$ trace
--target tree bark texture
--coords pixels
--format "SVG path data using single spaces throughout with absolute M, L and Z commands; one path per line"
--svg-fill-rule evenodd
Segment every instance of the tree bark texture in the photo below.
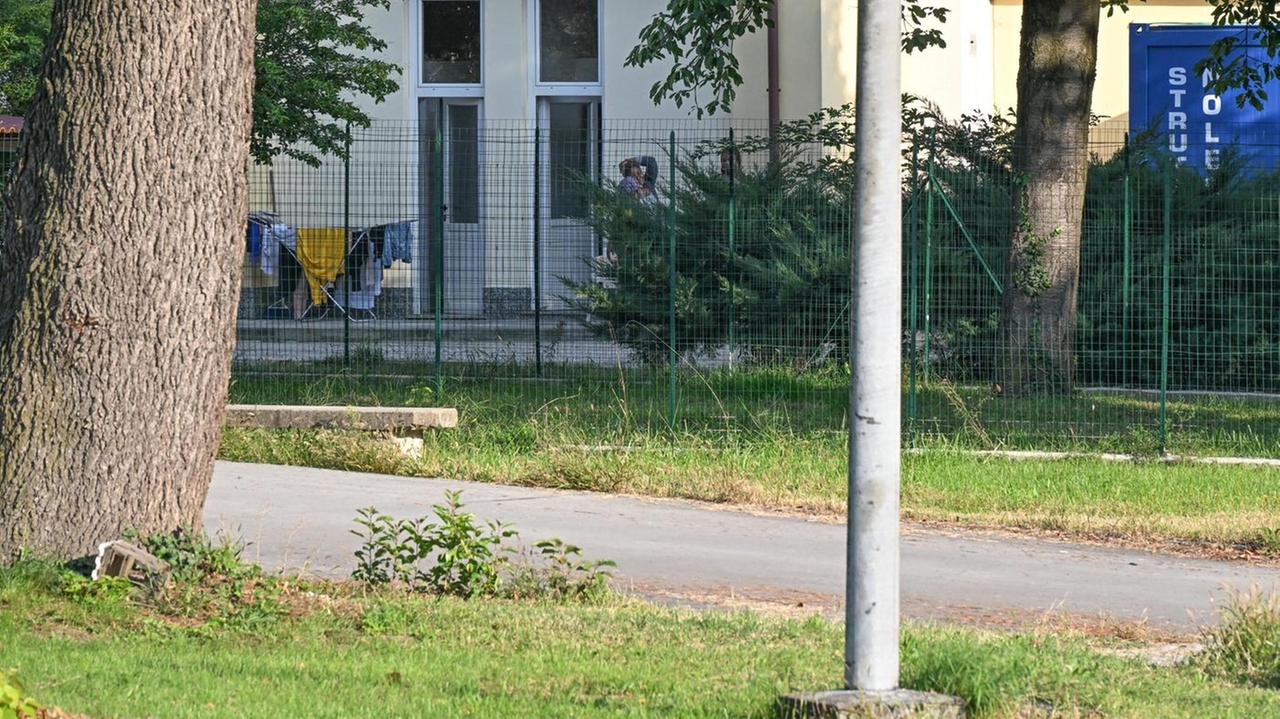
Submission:
M 1100 0 L 1026 0 L 1023 6 L 1014 161 L 1014 218 L 1002 311 L 1003 389 L 1008 394 L 1065 393 L 1071 390 L 1074 365 L 1073 345 L 1079 277 L 1081 228 L 1088 160 L 1088 139 L 1091 100 L 1096 72 Z
M 23 550 L 64 558 L 84 555 L 128 529 L 151 533 L 199 523 L 222 429 L 243 250 L 252 84 L 254 0 L 56 0 L 50 46 L 6 203 L 0 258 L 0 561 Z

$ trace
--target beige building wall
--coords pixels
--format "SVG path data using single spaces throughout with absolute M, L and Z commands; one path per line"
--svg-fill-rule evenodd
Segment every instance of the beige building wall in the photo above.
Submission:
M 1118 128 L 1127 128 L 1129 81 L 1129 25 L 1133 23 L 1210 23 L 1212 7 L 1204 0 L 1148 0 L 1144 2 L 1131 2 L 1127 13 L 1118 10 L 1109 17 L 1102 11 L 1099 39 L 1098 69 L 1092 104 L 1094 113 L 1105 118 L 1099 134 L 1109 134 Z M 1016 87 L 1021 25 L 1022 0 L 993 0 L 995 105 L 1002 111 L 1016 107 Z
M 816 72 L 827 50 L 821 10 L 826 0 L 788 0 L 779 3 L 778 22 L 780 114 L 783 119 L 797 119 L 810 115 L 822 107 L 822 87 Z M 762 30 L 735 42 L 733 50 L 740 63 L 744 84 L 739 88 L 731 116 L 739 121 L 765 121 L 768 117 L 768 77 L 767 32 Z
M 933 4 L 949 9 L 947 22 L 939 26 L 946 44 L 946 48 L 933 48 L 903 56 L 902 77 L 903 91 L 933 101 L 949 118 L 976 111 L 991 111 L 994 99 L 992 82 L 993 12 L 990 0 L 941 0 Z M 854 102 L 856 96 L 857 32 L 857 3 L 849 0 L 820 0 L 820 46 L 823 52 L 820 61 L 820 105 L 832 107 Z

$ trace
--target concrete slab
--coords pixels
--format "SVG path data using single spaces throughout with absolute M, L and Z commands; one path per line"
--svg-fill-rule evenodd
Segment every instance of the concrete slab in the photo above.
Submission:
M 964 719 L 966 712 L 964 701 L 958 697 L 899 689 L 885 692 L 871 692 L 850 690 L 811 692 L 787 695 L 780 699 L 781 716 L 791 719 L 811 718 L 818 719 L 909 719 L 920 718 L 943 719 Z
M 287 428 L 303 429 L 320 428 L 336 428 L 402 432 L 456 427 L 458 422 L 457 410 L 453 408 L 342 407 L 260 405 L 228 405 L 224 424 L 233 427 Z

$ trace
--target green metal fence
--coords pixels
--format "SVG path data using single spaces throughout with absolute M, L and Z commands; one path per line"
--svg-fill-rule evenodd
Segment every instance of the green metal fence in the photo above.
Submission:
M 640 435 L 713 445 L 755 435 L 837 437 L 847 427 L 851 201 L 850 124 L 838 116 L 783 126 L 771 150 L 764 124 L 603 122 L 588 103 L 553 104 L 542 126 L 481 121 L 476 105 L 439 103 L 422 123 L 384 123 L 351 131 L 351 158 L 311 167 L 289 161 L 254 169 L 232 393 L 233 401 L 444 404 L 459 406 L 465 415 L 576 427 L 585 442 L 614 445 Z M 1119 134 L 1094 140 L 1087 174 L 1063 182 L 1064 213 L 1082 206 L 1074 319 L 1064 340 L 1073 380 L 1046 391 L 1011 392 L 1001 385 L 1011 373 L 1005 295 L 1010 282 L 1008 246 L 1024 211 L 1014 206 L 1025 180 L 1013 174 L 1008 127 L 942 126 L 909 134 L 903 150 L 904 266 L 868 270 L 903 273 L 903 410 L 905 437 L 915 446 L 1280 457 L 1280 174 L 1242 146 L 1223 152 L 1218 170 L 1202 172 L 1177 165 L 1156 138 Z M 626 160 L 640 168 L 623 184 Z
M 846 426 L 851 158 L 840 145 L 850 128 L 835 121 L 784 126 L 775 163 L 763 125 L 604 123 L 574 106 L 541 127 L 482 122 L 461 105 L 422 125 L 380 125 L 352 132 L 352 159 L 312 168 L 284 163 L 256 174 L 254 206 L 304 234 L 334 226 L 348 249 L 329 291 L 297 299 L 306 272 L 264 274 L 249 253 L 234 376 L 243 397 L 277 397 L 271 386 L 346 378 L 411 385 L 414 401 L 504 409 L 521 422 L 541 411 L 592 415 L 603 434 L 634 432 L 737 436 L 754 432 L 839 433 Z M 918 132 L 904 149 L 904 417 L 910 442 L 984 448 L 1279 455 L 1275 430 L 1280 427 L 1280 197 L 1273 168 L 1250 166 L 1248 147 L 1225 153 L 1220 170 L 1202 173 L 1173 164 L 1154 140 L 1117 135 L 1093 143 L 1087 175 L 1066 183 L 1083 207 L 1075 322 L 1067 338 L 1074 377 L 1069 389 L 1015 394 L 1004 390 L 1002 304 L 1019 179 L 1011 172 L 1008 133 L 983 134 L 953 127 Z M 374 263 L 385 251 L 369 233 L 406 220 L 412 231 L 411 262 Z M 351 309 L 343 296 L 353 278 L 361 288 L 380 278 L 380 292 L 366 309 Z M 637 157 L 638 179 L 623 187 L 620 162 Z
M 7 186 L 9 170 L 16 161 L 18 147 L 21 136 L 19 132 L 0 132 L 0 187 Z M 5 203 L 0 203 L 0 218 L 3 218 L 7 210 Z

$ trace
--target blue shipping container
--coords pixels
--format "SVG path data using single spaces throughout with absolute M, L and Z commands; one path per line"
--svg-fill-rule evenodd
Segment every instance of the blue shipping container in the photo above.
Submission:
M 1195 75 L 1195 65 L 1207 57 L 1210 45 L 1224 37 L 1238 37 L 1237 50 L 1260 62 L 1269 61 L 1254 38 L 1257 29 L 1246 27 L 1217 27 L 1202 25 L 1171 25 L 1131 24 L 1130 29 L 1130 130 L 1135 133 L 1150 130 L 1160 139 L 1160 144 L 1181 163 L 1200 169 L 1216 169 L 1226 148 L 1235 146 L 1253 168 L 1270 169 L 1280 166 L 1280 82 L 1270 83 L 1266 88 L 1269 100 L 1260 111 L 1249 105 L 1239 107 L 1234 91 L 1220 96 L 1205 88 L 1205 78 Z

